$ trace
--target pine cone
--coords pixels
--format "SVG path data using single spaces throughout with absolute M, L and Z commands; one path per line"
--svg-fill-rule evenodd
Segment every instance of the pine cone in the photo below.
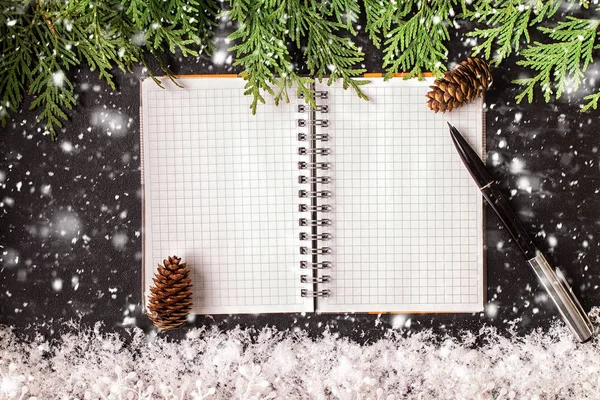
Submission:
M 429 108 L 436 112 L 441 111 L 451 111 L 456 108 L 468 103 L 481 96 L 491 85 L 493 80 L 491 74 L 489 65 L 481 59 L 475 58 L 469 58 L 463 61 L 454 69 L 445 72 L 444 76 L 440 79 L 436 79 L 433 86 L 430 86 L 431 90 L 427 94 Z
M 190 272 L 187 268 L 185 263 L 180 263 L 181 258 L 174 256 L 163 261 L 163 266 L 158 265 L 158 270 L 153 279 L 155 285 L 151 285 L 148 306 L 148 316 L 155 326 L 159 327 L 162 330 L 169 330 L 180 326 L 186 322 L 188 314 L 192 304 L 192 297 Z

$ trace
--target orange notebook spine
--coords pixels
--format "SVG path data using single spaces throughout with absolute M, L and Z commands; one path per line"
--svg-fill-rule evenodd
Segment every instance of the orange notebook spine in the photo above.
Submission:
M 366 78 L 380 78 L 384 76 L 384 74 L 380 72 L 368 72 L 363 75 L 365 79 Z M 400 77 L 404 77 L 408 75 L 408 73 L 404 72 L 400 73 L 396 73 L 392 74 L 392 77 L 396 78 Z M 434 75 L 435 74 L 428 72 L 426 72 L 422 74 L 422 76 L 427 77 L 433 77 Z

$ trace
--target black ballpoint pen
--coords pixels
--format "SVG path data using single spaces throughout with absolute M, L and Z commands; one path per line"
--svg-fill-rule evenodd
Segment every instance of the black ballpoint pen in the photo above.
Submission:
M 593 326 L 591 322 L 566 281 L 558 270 L 554 270 L 542 253 L 537 250 L 530 237 L 505 198 L 480 158 L 455 127 L 448 123 L 452 139 L 459 154 L 467 169 L 477 184 L 483 196 L 507 229 L 515 242 L 523 253 L 528 263 L 533 269 L 542 284 L 557 307 L 566 324 L 577 338 L 582 342 L 589 340 L 593 335 Z

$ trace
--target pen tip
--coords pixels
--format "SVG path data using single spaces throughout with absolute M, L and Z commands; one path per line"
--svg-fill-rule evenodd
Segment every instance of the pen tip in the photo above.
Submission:
M 447 123 L 449 127 L 450 130 L 454 129 L 454 126 L 452 125 L 447 121 Z

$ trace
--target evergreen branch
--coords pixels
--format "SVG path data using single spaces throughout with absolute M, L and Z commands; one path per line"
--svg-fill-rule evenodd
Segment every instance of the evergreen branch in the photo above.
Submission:
M 123 62 L 119 54 L 125 55 L 125 48 L 121 47 L 123 43 L 122 32 L 118 32 L 111 24 L 104 23 L 107 21 L 116 21 L 119 11 L 113 8 L 111 4 L 100 2 L 95 5 L 90 12 L 85 12 L 84 3 L 77 4 L 73 9 L 69 9 L 64 12 L 59 11 L 49 14 L 49 18 L 54 21 L 68 21 L 62 24 L 54 24 L 55 33 L 58 37 L 67 39 L 72 45 L 77 44 L 76 48 L 79 58 L 84 58 L 92 71 L 98 70 L 99 76 L 107 82 L 113 90 L 116 89 L 110 71 L 115 63 L 122 70 L 137 60 L 136 56 L 131 56 Z M 78 41 L 83 37 L 87 37 L 88 41 Z
M 112 70 L 116 67 L 124 71 L 130 71 L 138 61 L 147 66 L 148 55 L 157 59 L 162 70 L 175 80 L 163 56 L 164 52 L 178 53 L 184 56 L 194 56 L 203 51 L 210 52 L 215 48 L 211 39 L 219 7 L 216 0 L 173 0 L 165 1 L 143 0 L 74 0 L 68 1 L 0 0 L 0 124 L 5 127 L 12 113 L 19 109 L 26 90 L 36 97 L 30 107 L 41 110 L 38 118 L 53 138 L 67 116 L 66 111 L 73 107 L 75 100 L 72 83 L 69 79 L 69 71 L 74 65 L 84 62 L 114 89 Z
M 597 33 L 600 24 L 600 20 L 591 20 L 567 17 L 566 21 L 559 22 L 555 28 L 538 28 L 556 42 L 550 43 L 544 43 L 536 42 L 521 52 L 523 59 L 516 64 L 532 69 L 537 74 L 530 78 L 518 79 L 512 82 L 525 87 L 516 98 L 518 104 L 526 97 L 529 102 L 533 101 L 534 89 L 537 85 L 541 86 L 545 101 L 549 102 L 556 89 L 555 97 L 560 98 L 566 89 L 577 90 L 589 65 L 593 60 L 593 50 L 599 47 L 596 43 Z
M 197 11 L 193 15 L 193 23 L 191 23 L 191 27 L 196 31 L 196 44 L 199 48 L 201 53 L 203 52 L 210 55 L 215 51 L 215 44 L 212 39 L 213 35 L 213 29 L 218 25 L 216 21 L 217 17 L 221 11 L 220 7 L 217 0 L 202 0 L 198 2 Z
M 58 36 L 52 26 L 45 23 L 48 14 L 38 8 L 35 13 L 37 22 L 33 29 L 37 38 L 48 44 L 40 55 L 40 61 L 32 71 L 32 79 L 29 92 L 36 96 L 29 109 L 34 109 L 41 106 L 42 110 L 37 118 L 37 122 L 45 122 L 46 131 L 50 134 L 51 139 L 55 139 L 56 129 L 63 126 L 61 120 L 68 120 L 64 109 L 71 109 L 75 103 L 75 99 L 73 91 L 73 86 L 64 71 L 78 62 L 75 54 L 68 45 L 67 41 Z
M 349 28 L 348 24 L 354 21 L 355 15 L 359 10 L 358 4 L 352 0 L 335 0 L 331 4 L 325 3 L 309 2 L 301 0 L 289 0 L 284 2 L 287 28 L 291 40 L 300 47 L 302 39 L 307 41 L 303 51 L 309 72 L 321 81 L 328 76 L 327 84 L 330 85 L 340 78 L 344 89 L 352 87 L 358 96 L 366 101 L 367 97 L 359 87 L 369 82 L 366 80 L 354 79 L 364 73 L 364 69 L 353 68 L 364 59 L 364 54 L 351 39 L 347 38 L 340 34 L 346 29 L 351 34 L 355 34 L 354 28 Z M 347 10 L 342 14 L 346 17 L 340 16 L 340 10 Z M 336 16 L 334 21 L 332 16 Z
M 299 9 L 294 13 L 294 18 L 303 18 L 307 28 L 306 32 L 307 42 L 304 53 L 310 73 L 321 81 L 328 75 L 327 86 L 341 78 L 343 89 L 353 88 L 358 97 L 368 101 L 367 97 L 359 87 L 369 82 L 362 79 L 353 79 L 365 73 L 366 69 L 357 69 L 353 67 L 364 59 L 364 54 L 351 39 L 343 37 L 338 33 L 345 27 L 342 23 L 327 19 L 334 12 L 324 4 L 318 6 L 313 2 L 311 8 Z M 351 9 L 353 5 L 347 4 L 346 8 Z
M 360 8 L 357 1 L 347 0 L 332 0 L 329 10 L 327 12 L 327 8 L 324 9 L 328 17 L 335 17 L 338 24 L 342 25 L 345 30 L 349 31 L 352 35 L 356 35 L 356 32 L 354 28 L 354 24 L 358 19 L 358 15 L 360 12 Z
M 253 114 L 257 112 L 258 103 L 266 103 L 264 93 L 273 96 L 276 104 L 283 100 L 289 101 L 287 90 L 292 84 L 296 83 L 298 93 L 309 94 L 304 98 L 311 99 L 312 95 L 309 85 L 313 80 L 309 78 L 301 78 L 294 72 L 289 51 L 284 41 L 286 33 L 285 25 L 278 23 L 283 19 L 286 8 L 285 3 L 278 5 L 276 1 L 260 3 L 250 0 L 231 0 L 230 4 L 231 8 L 227 14 L 230 19 L 239 23 L 239 28 L 228 37 L 237 43 L 228 50 L 236 52 L 236 60 L 234 66 L 243 66 L 244 70 L 240 74 L 246 81 L 245 94 L 252 95 L 251 109 Z M 273 88 L 278 88 L 277 94 Z
M 147 11 L 147 2 L 144 0 L 122 0 L 123 5 L 129 4 L 126 10 L 126 14 L 130 16 L 136 27 L 140 30 L 144 29 L 144 27 L 148 26 L 149 22 L 150 15 Z
M 151 58 L 155 58 L 160 68 L 178 85 L 165 57 L 166 53 L 190 56 L 215 50 L 212 36 L 220 6 L 218 0 L 0 0 L 0 124 L 5 127 L 11 114 L 18 110 L 27 91 L 35 97 L 31 107 L 40 110 L 38 118 L 53 138 L 75 103 L 70 72 L 76 64 L 86 64 L 114 89 L 113 72 L 115 67 L 129 73 L 138 62 L 147 67 Z M 358 66 L 364 59 L 364 54 L 354 40 L 360 7 L 356 0 L 330 0 L 323 2 L 303 0 L 230 0 L 229 18 L 239 25 L 229 37 L 236 57 L 234 65 L 244 68 L 240 75 L 246 80 L 245 93 L 252 96 L 252 112 L 271 95 L 276 104 L 290 101 L 292 88 L 314 106 L 312 78 L 298 76 L 289 48 L 298 47 L 311 75 L 329 85 L 340 79 L 344 88 L 352 87 L 359 97 L 366 98 L 361 89 L 366 80 L 357 78 L 366 71 Z M 555 16 L 562 5 L 588 7 L 588 0 L 460 0 L 462 14 L 458 17 L 484 24 L 468 35 L 479 40 L 473 51 L 498 64 L 519 49 L 523 58 L 518 64 L 533 70 L 534 76 L 513 81 L 523 87 L 516 101 L 532 100 L 539 84 L 546 100 L 561 97 L 566 90 L 577 90 L 600 44 L 595 43 L 600 23 L 596 19 L 567 17 L 553 28 L 541 27 L 539 31 L 547 37 L 547 43 L 530 43 L 530 30 Z M 382 66 L 388 79 L 396 72 L 408 72 L 407 77 L 420 77 L 424 71 L 444 72 L 450 29 L 455 25 L 454 9 L 460 1 L 417 0 L 403 1 L 365 0 L 366 33 L 375 46 L 383 50 Z M 582 111 L 598 107 L 599 92 L 586 96 Z
M 473 56 L 481 54 L 487 59 L 498 65 L 514 51 L 518 51 L 522 41 L 530 42 L 529 29 L 542 21 L 553 16 L 558 10 L 563 1 L 559 0 L 550 0 L 546 1 L 538 0 L 478 0 L 468 5 L 463 1 L 463 10 L 461 17 L 474 21 L 485 23 L 487 27 L 482 29 L 478 28 L 466 35 L 484 40 L 481 44 L 473 47 Z
M 310 85 L 314 82 L 313 78 L 296 76 L 290 77 L 289 75 L 282 78 L 281 85 L 278 86 L 277 91 L 274 95 L 275 104 L 280 104 L 281 102 L 290 103 L 290 96 L 288 92 L 288 89 L 292 88 L 295 83 L 298 86 L 295 94 L 296 98 L 300 96 L 305 99 L 307 103 L 314 107 L 317 105 L 314 99 L 314 91 Z
M 355 65 L 363 60 L 364 55 L 352 40 L 339 35 L 355 18 L 354 14 L 359 10 L 356 2 L 349 0 L 337 0 L 327 4 L 323 4 L 301 0 L 291 0 L 279 2 L 273 0 L 260 3 L 254 1 L 231 0 L 228 16 L 239 24 L 239 28 L 228 37 L 237 43 L 229 49 L 236 52 L 236 60 L 233 64 L 245 67 L 241 74 L 247 82 L 245 93 L 253 96 L 251 107 L 254 114 L 259 103 L 265 103 L 264 93 L 272 95 L 277 105 L 282 100 L 289 101 L 288 89 L 296 84 L 298 94 L 303 94 L 306 101 L 315 106 L 312 91 L 309 86 L 313 79 L 299 77 L 294 70 L 286 41 L 287 37 L 298 45 L 305 39 L 306 43 L 304 54 L 310 74 L 322 81 L 326 76 L 328 85 L 341 78 L 344 88 L 352 87 L 360 98 L 367 99 L 359 87 L 368 81 L 354 78 L 364 73 L 365 69 L 353 69 Z M 342 9 L 345 16 L 339 15 Z
M 365 33 L 367 33 L 369 38 L 376 48 L 380 49 L 381 43 L 381 36 L 383 35 L 383 31 L 389 30 L 389 25 L 386 26 L 386 22 L 391 22 L 395 10 L 391 2 L 385 2 L 383 3 L 378 0 L 364 0 L 364 6 L 366 18 L 366 22 Z
M 392 2 L 382 5 L 371 0 L 366 4 L 367 10 L 367 30 L 377 47 L 381 44 L 380 37 L 386 38 L 384 44 L 383 67 L 386 71 L 385 78 L 389 79 L 394 73 L 403 72 L 408 72 L 406 79 L 413 77 L 421 77 L 423 72 L 432 72 L 438 74 L 445 70 L 443 62 L 447 56 L 447 49 L 444 44 L 450 39 L 448 30 L 453 12 L 452 6 L 456 4 L 456 0 L 446 1 L 440 1 L 428 0 L 420 2 L 402 2 L 398 5 Z
M 588 100 L 588 103 L 583 106 L 580 111 L 584 112 L 589 110 L 593 108 L 595 111 L 598 107 L 598 104 L 600 100 L 600 89 L 598 92 L 588 95 L 584 97 L 584 100 Z
M 0 14 L 0 78 L 0 126 L 5 127 L 10 116 L 10 112 L 16 112 L 21 104 L 26 83 L 30 81 L 32 74 L 30 68 L 34 55 L 32 47 L 33 43 L 30 39 L 24 27 L 32 23 L 24 11 L 24 6 L 8 1 L 0 1 L 0 7 L 4 12 Z

